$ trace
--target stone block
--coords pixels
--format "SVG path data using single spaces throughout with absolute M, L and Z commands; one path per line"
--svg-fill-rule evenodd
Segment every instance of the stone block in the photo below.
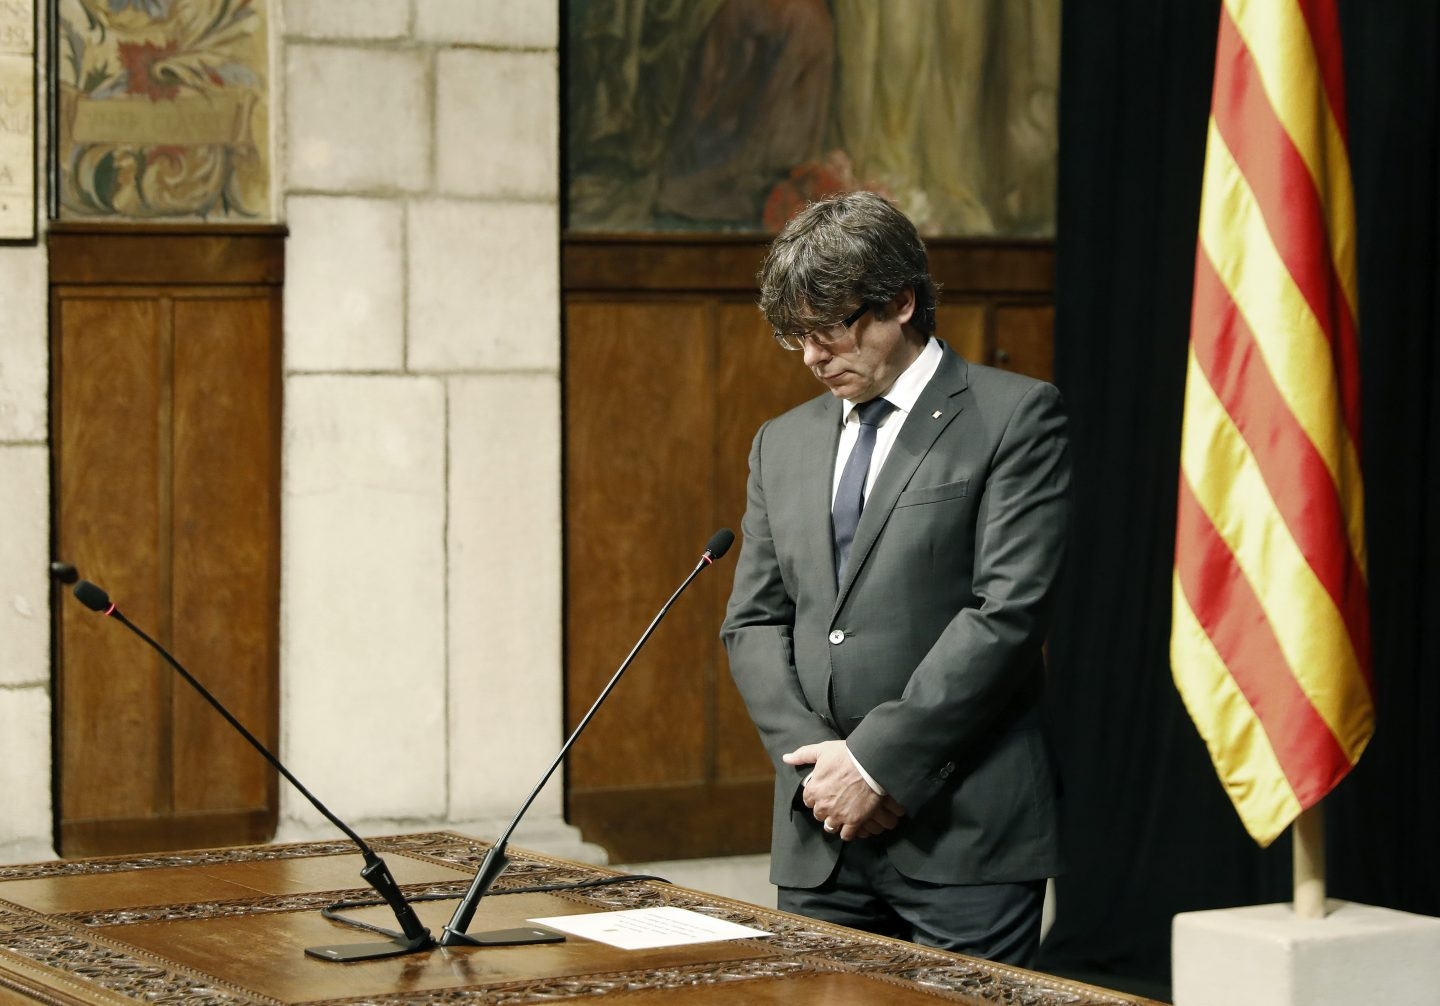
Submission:
M 392 40 L 406 37 L 409 31 L 410 13 L 408 5 L 391 0 L 287 0 L 284 6 L 285 33 L 288 38 L 351 40 Z
M 440 193 L 554 201 L 558 196 L 559 96 L 557 56 L 551 52 L 516 52 L 464 49 L 436 54 L 436 177 Z
M 421 39 L 502 47 L 527 48 L 555 48 L 558 44 L 560 4 L 534 2 L 530 0 L 486 0 L 482 2 L 456 2 L 452 0 L 416 0 L 415 35 Z
M 409 257 L 408 339 L 410 368 L 437 371 L 472 370 L 558 370 L 559 358 L 558 212 L 554 204 L 479 203 L 435 200 L 411 204 L 408 220 Z
M 442 383 L 423 377 L 312 376 L 287 379 L 282 616 L 282 740 L 289 767 L 345 820 L 441 818 L 445 808 L 445 403 Z M 286 791 L 281 801 L 284 815 L 320 820 L 298 794 Z
M 0 793 L 4 794 L 5 808 L 0 817 L 0 855 L 11 861 L 45 858 L 53 848 L 51 786 L 51 706 L 47 688 L 34 686 L 15 689 L 0 689 Z
M 0 445 L 0 485 L 6 488 L 0 495 L 0 525 L 6 530 L 0 536 L 0 685 L 48 685 L 50 678 L 49 497 L 49 460 L 47 447 L 39 445 Z
M 287 371 L 400 370 L 404 365 L 404 211 L 397 201 L 356 198 L 295 196 L 288 201 L 289 236 L 285 298 L 285 351 Z
M 289 160 L 288 189 L 327 192 L 417 191 L 428 186 L 430 177 L 431 100 L 428 79 L 428 55 L 422 51 L 294 44 L 286 48 L 286 123 Z
M 1358 1003 L 1384 1003 L 1388 1006 L 1434 1006 L 1440 992 L 1440 919 L 1333 900 L 1324 919 L 1297 918 L 1289 903 L 1187 913 L 1175 916 L 1172 941 L 1174 1003 L 1178 1006 L 1351 1006 Z
M 0 442 L 42 441 L 48 438 L 48 312 L 47 261 L 43 246 L 35 247 L 0 247 L 0 318 L 4 318 L 4 337 L 0 339 Z
M 461 819 L 512 814 L 558 752 L 563 740 L 563 670 L 561 654 L 561 470 L 558 377 L 545 375 L 500 375 L 452 379 L 450 386 L 449 626 L 450 630 L 451 818 Z M 561 773 L 557 773 L 534 807 L 536 815 L 561 812 Z

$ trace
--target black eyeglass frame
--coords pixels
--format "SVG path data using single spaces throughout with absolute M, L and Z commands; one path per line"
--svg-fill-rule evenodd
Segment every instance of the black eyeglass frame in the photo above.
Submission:
M 790 351 L 802 350 L 806 341 L 812 341 L 821 346 L 828 346 L 840 340 L 874 305 L 864 302 L 860 307 L 838 323 L 804 333 L 794 334 L 775 332 L 773 336 L 780 347 Z M 842 329 L 841 333 L 836 333 L 836 329 Z

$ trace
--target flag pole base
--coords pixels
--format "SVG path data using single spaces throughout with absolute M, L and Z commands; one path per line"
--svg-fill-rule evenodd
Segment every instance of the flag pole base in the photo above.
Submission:
M 1173 1002 L 1176 1006 L 1351 1006 L 1355 1003 L 1434 1003 L 1435 990 L 1440 987 L 1440 919 L 1331 899 L 1324 919 L 1299 918 L 1288 903 L 1177 914 L 1172 932 Z

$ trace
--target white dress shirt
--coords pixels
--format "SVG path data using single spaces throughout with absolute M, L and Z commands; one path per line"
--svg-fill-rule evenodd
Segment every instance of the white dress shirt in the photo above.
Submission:
M 897 378 L 888 390 L 880 395 L 896 407 L 880 423 L 865 487 L 866 499 L 906 419 L 914 407 L 921 392 L 935 374 L 943 355 L 939 342 L 932 336 L 920 354 Z M 832 486 L 832 507 L 845 464 L 857 440 L 860 426 L 855 403 L 842 401 L 842 430 L 836 457 Z

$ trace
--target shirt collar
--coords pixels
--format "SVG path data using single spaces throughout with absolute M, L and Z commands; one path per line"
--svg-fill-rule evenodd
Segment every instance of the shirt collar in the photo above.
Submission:
M 920 354 L 897 378 L 892 385 L 882 396 L 896 407 L 897 411 L 907 415 L 912 411 L 920 394 L 937 371 L 943 355 L 939 341 L 932 335 Z M 856 404 L 844 399 L 842 403 L 842 423 L 848 422 Z

